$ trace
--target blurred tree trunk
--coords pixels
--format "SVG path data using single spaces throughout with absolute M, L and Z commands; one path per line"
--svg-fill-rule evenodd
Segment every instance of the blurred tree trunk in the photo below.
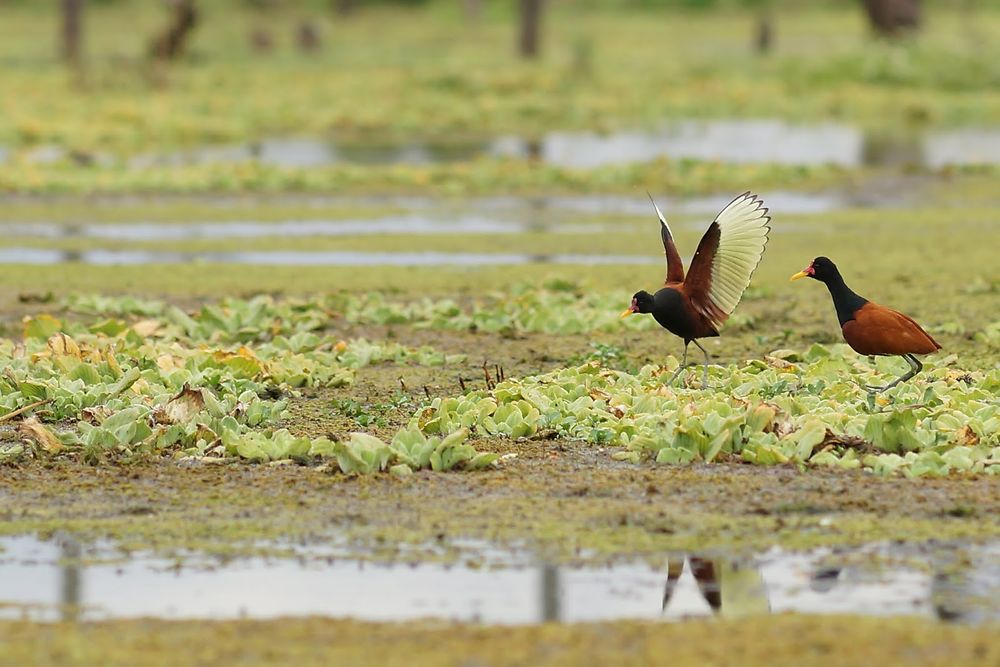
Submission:
M 519 53 L 523 58 L 536 58 L 539 52 L 540 26 L 544 0 L 519 0 L 520 4 Z
M 760 13 L 757 18 L 754 40 L 754 47 L 757 53 L 761 54 L 765 54 L 770 52 L 772 46 L 774 34 L 773 25 L 773 16 L 770 11 L 766 10 Z
M 471 22 L 476 22 L 481 18 L 482 12 L 482 0 L 463 0 L 465 18 Z
M 78 68 L 82 65 L 82 16 L 84 0 L 62 0 L 61 51 L 61 56 L 71 67 Z
M 921 0 L 862 0 L 872 27 L 878 34 L 885 36 L 894 36 L 906 30 L 915 30 L 919 28 L 921 23 Z
M 336 14 L 342 17 L 347 16 L 354 11 L 356 4 L 356 0 L 332 0 L 333 9 Z
M 296 28 L 296 43 L 299 49 L 304 52 L 311 53 L 319 51 L 322 46 L 322 40 L 320 32 L 317 25 L 307 20 L 302 20 Z
M 183 52 L 190 34 L 197 25 L 198 15 L 194 0 L 168 0 L 173 12 L 171 22 L 164 31 L 153 39 L 150 46 L 150 55 L 156 59 L 163 61 L 176 60 Z
M 261 28 L 256 28 L 250 32 L 250 45 L 253 51 L 257 53 L 270 53 L 274 48 L 274 38 L 269 30 Z

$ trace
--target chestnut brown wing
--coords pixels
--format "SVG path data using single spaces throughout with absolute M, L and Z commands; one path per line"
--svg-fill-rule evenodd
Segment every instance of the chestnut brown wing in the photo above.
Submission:
M 928 354 L 940 349 L 940 345 L 913 320 L 900 312 L 869 301 L 855 312 L 854 318 L 843 325 L 842 330 L 845 340 L 858 354 L 871 355 Z
M 705 233 L 692 260 L 683 288 L 695 309 L 715 326 L 720 326 L 728 318 L 740 301 L 761 258 L 768 239 L 770 218 L 762 200 L 750 192 L 746 192 L 733 200 L 721 211 Z
M 683 281 L 685 276 L 683 264 L 673 239 L 671 231 L 666 221 L 664 216 L 649 193 L 647 193 L 655 209 L 661 225 L 660 232 L 666 258 L 667 266 L 667 271 L 664 284 L 679 283 Z

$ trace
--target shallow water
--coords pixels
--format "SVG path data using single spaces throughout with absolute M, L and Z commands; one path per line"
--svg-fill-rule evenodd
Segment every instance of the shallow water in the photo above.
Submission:
M 16 221 L 0 222 L 0 233 L 13 244 L 18 239 L 80 239 L 108 241 L 117 244 L 158 242 L 218 241 L 217 252 L 213 247 L 200 252 L 176 252 L 115 247 L 76 251 L 53 248 L 0 247 L 0 263 L 29 264 L 85 263 L 96 264 L 182 263 L 212 261 L 245 264 L 357 266 L 379 264 L 392 266 L 554 263 L 591 264 L 618 263 L 653 263 L 652 257 L 623 257 L 520 254 L 382 253 L 345 252 L 243 251 L 226 240 L 253 239 L 353 238 L 375 236 L 492 235 L 536 234 L 571 235 L 643 234 L 656 225 L 652 207 L 646 198 L 625 196 L 498 196 L 455 200 L 413 197 L 323 199 L 315 205 L 348 206 L 351 211 L 370 209 L 369 215 L 353 213 L 352 217 L 301 217 L 283 220 L 203 220 L 103 222 L 94 211 L 81 210 L 80 218 L 70 222 Z M 815 213 L 855 206 L 885 205 L 889 202 L 870 191 L 809 193 L 775 192 L 766 194 L 767 205 L 784 216 Z M 728 195 L 692 197 L 656 197 L 673 221 L 674 229 L 703 230 L 707 223 L 728 201 Z M 776 229 L 776 233 L 795 233 L 796 226 L 787 222 Z M 225 200 L 217 205 L 253 205 L 252 201 Z M 142 202 L 155 211 L 159 202 Z M 386 214 L 386 208 L 404 211 Z M 119 203 L 136 204 L 131 198 Z
M 309 219 L 272 222 L 254 221 L 212 221 L 171 223 L 149 222 L 114 223 L 0 223 L 0 228 L 7 237 L 56 239 L 63 238 L 78 238 L 132 241 L 167 241 L 264 238 L 271 237 L 351 237 L 381 235 L 490 234 L 518 234 L 539 231 L 558 234 L 585 234 L 611 231 L 617 227 L 598 224 L 551 224 L 499 219 L 472 215 L 449 219 L 432 219 L 427 216 L 409 215 L 359 220 L 341 220 Z
M 656 226 L 652 205 L 640 197 L 564 197 L 497 197 L 462 200 L 438 200 L 418 198 L 353 201 L 353 207 L 371 207 L 375 216 L 388 205 L 408 212 L 371 218 L 209 221 L 103 223 L 98 221 L 54 222 L 3 222 L 0 227 L 6 239 L 87 239 L 125 244 L 137 242 L 217 241 L 214 248 L 188 251 L 147 248 L 112 247 L 77 250 L 14 246 L 0 248 L 0 264 L 50 265 L 54 264 L 123 265 L 208 263 L 317 266 L 462 266 L 544 264 L 659 264 L 657 255 L 560 254 L 455 252 L 369 252 L 361 251 L 255 250 L 241 249 L 227 240 L 269 238 L 342 238 L 386 235 L 569 234 L 578 235 L 639 234 Z M 674 221 L 675 228 L 704 229 L 708 218 L 726 204 L 727 197 L 661 198 L 672 216 L 704 215 L 704 219 Z M 844 204 L 839 195 L 779 193 L 768 197 L 770 205 L 783 206 L 782 210 L 822 210 Z M 602 214 L 626 216 L 600 222 Z M 785 225 L 783 233 L 794 232 L 794 227 Z M 592 216 L 582 220 L 581 213 Z
M 646 162 L 661 158 L 706 160 L 737 164 L 834 165 L 845 167 L 876 166 L 922 166 L 936 169 L 949 165 L 1000 164 L 1000 127 L 982 127 L 889 133 L 868 131 L 844 123 L 795 123 L 774 119 L 721 119 L 717 120 L 682 120 L 663 124 L 653 129 L 622 130 L 607 133 L 559 131 L 532 138 L 512 135 L 457 141 L 354 142 L 302 137 L 276 137 L 245 144 L 213 145 L 172 152 L 141 154 L 126 161 L 132 168 L 209 164 L 233 164 L 253 162 L 276 167 L 306 168 L 344 164 L 367 165 L 422 165 L 465 162 L 485 157 L 531 159 L 555 166 L 585 168 Z M 83 164 L 113 164 L 112 156 L 71 154 L 57 145 L 42 145 L 22 153 L 25 160 L 40 164 L 70 160 Z M 11 158 L 0 147 L 0 163 Z
M 507 157 L 536 160 L 550 165 L 578 169 L 652 161 L 660 158 L 705 160 L 736 164 L 833 165 L 845 167 L 919 165 L 938 169 L 947 165 L 1000 164 L 1000 128 L 977 128 L 897 134 L 868 133 L 856 127 L 838 123 L 799 124 L 778 120 L 725 120 L 688 120 L 665 124 L 656 129 L 608 132 L 552 132 L 535 139 L 510 135 L 458 143 L 410 141 L 398 144 L 352 143 L 306 138 L 273 138 L 246 145 L 214 146 L 162 155 L 142 155 L 131 160 L 130 165 L 139 169 L 158 165 L 215 164 L 254 161 L 267 165 L 283 167 L 310 167 L 343 164 L 375 165 L 396 164 L 420 165 L 469 161 L 481 157 Z
M 226 563 L 185 567 L 157 558 L 134 557 L 118 564 L 80 565 L 81 547 L 69 539 L 45 541 L 26 536 L 0 538 L 0 615 L 44 620 L 152 617 L 218 619 L 318 615 L 376 621 L 405 620 L 429 617 L 494 624 L 521 624 L 546 620 L 585 621 L 628 619 L 677 619 L 704 615 L 740 616 L 783 612 L 912 615 L 973 622 L 1000 618 L 1000 544 L 969 547 L 938 545 L 927 554 L 881 544 L 853 550 L 792 553 L 774 550 L 749 558 L 684 556 L 665 557 L 660 565 L 626 564 L 603 567 L 566 567 L 514 564 L 491 568 L 432 564 L 381 565 L 343 559 L 239 559 Z
M 662 264 L 661 258 L 636 255 L 585 255 L 569 254 L 481 253 L 321 251 L 296 251 L 286 250 L 264 251 L 176 251 L 104 249 L 68 250 L 12 247 L 0 249 L 0 264 L 52 265 L 66 263 L 106 266 L 161 264 L 167 265 L 201 263 L 267 266 L 495 266 L 538 264 L 586 265 Z

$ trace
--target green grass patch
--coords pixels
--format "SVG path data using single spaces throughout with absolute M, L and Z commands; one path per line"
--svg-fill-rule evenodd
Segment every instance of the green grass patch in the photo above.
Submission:
M 79 82 L 54 60 L 57 13 L 26 3 L 3 7 L 5 38 L 0 46 L 5 102 L 0 144 L 19 146 L 56 144 L 84 153 L 132 154 L 193 145 L 246 141 L 273 135 L 336 136 L 385 142 L 421 135 L 448 139 L 514 133 L 532 136 L 550 129 L 597 129 L 650 124 L 669 117 L 737 116 L 840 120 L 887 127 L 919 123 L 992 123 L 1000 114 L 998 46 L 986 36 L 996 33 L 1000 12 L 984 7 L 969 13 L 939 5 L 927 11 L 926 28 L 919 37 L 890 44 L 872 39 L 858 7 L 783 10 L 777 14 L 774 51 L 762 58 L 752 53 L 754 13 L 610 10 L 554 5 L 545 22 L 542 57 L 538 63 L 520 62 L 514 51 L 515 22 L 507 11 L 490 12 L 480 23 L 465 23 L 455 6 L 436 4 L 427 9 L 370 8 L 344 20 L 318 4 L 312 9 L 257 11 L 238 3 L 211 3 L 193 34 L 189 58 L 169 68 L 154 68 L 144 59 L 147 41 L 166 21 L 158 5 L 130 2 L 87 7 L 86 74 Z M 295 25 L 308 16 L 323 34 L 325 47 L 315 54 L 299 54 L 291 46 Z M 279 47 L 269 54 L 254 53 L 249 38 L 253 29 L 270 31 Z
M 661 159 L 647 163 L 584 169 L 563 168 L 528 160 L 483 158 L 460 164 L 367 166 L 344 165 L 307 168 L 279 167 L 253 163 L 141 168 L 28 164 L 16 162 L 0 167 L 0 191 L 20 194 L 157 193 L 187 194 L 196 193 L 329 193 L 333 192 L 459 195 L 499 193 L 615 192 L 668 187 L 673 192 L 687 194 L 743 188 L 748 181 L 764 187 L 812 188 L 844 184 L 867 173 L 864 169 L 849 170 L 832 166 L 735 165 L 710 161 Z

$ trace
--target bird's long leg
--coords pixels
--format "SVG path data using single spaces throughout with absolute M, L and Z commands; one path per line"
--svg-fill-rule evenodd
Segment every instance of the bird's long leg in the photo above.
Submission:
M 922 363 L 915 357 L 911 354 L 904 354 L 903 357 L 909 364 L 911 368 L 908 372 L 894 381 L 882 387 L 868 386 L 868 390 L 874 393 L 880 393 L 888 390 L 897 385 L 910 379 L 919 373 L 922 369 Z
M 691 340 L 685 338 L 685 344 L 682 362 L 667 382 L 667 386 L 672 386 L 673 383 L 682 371 L 688 366 L 687 359 L 688 347 L 691 341 Z
M 712 358 L 710 354 L 707 351 L 697 340 L 692 340 L 697 346 L 703 352 L 705 356 L 705 360 L 703 368 L 703 384 L 702 389 L 708 388 L 708 366 L 711 362 Z

